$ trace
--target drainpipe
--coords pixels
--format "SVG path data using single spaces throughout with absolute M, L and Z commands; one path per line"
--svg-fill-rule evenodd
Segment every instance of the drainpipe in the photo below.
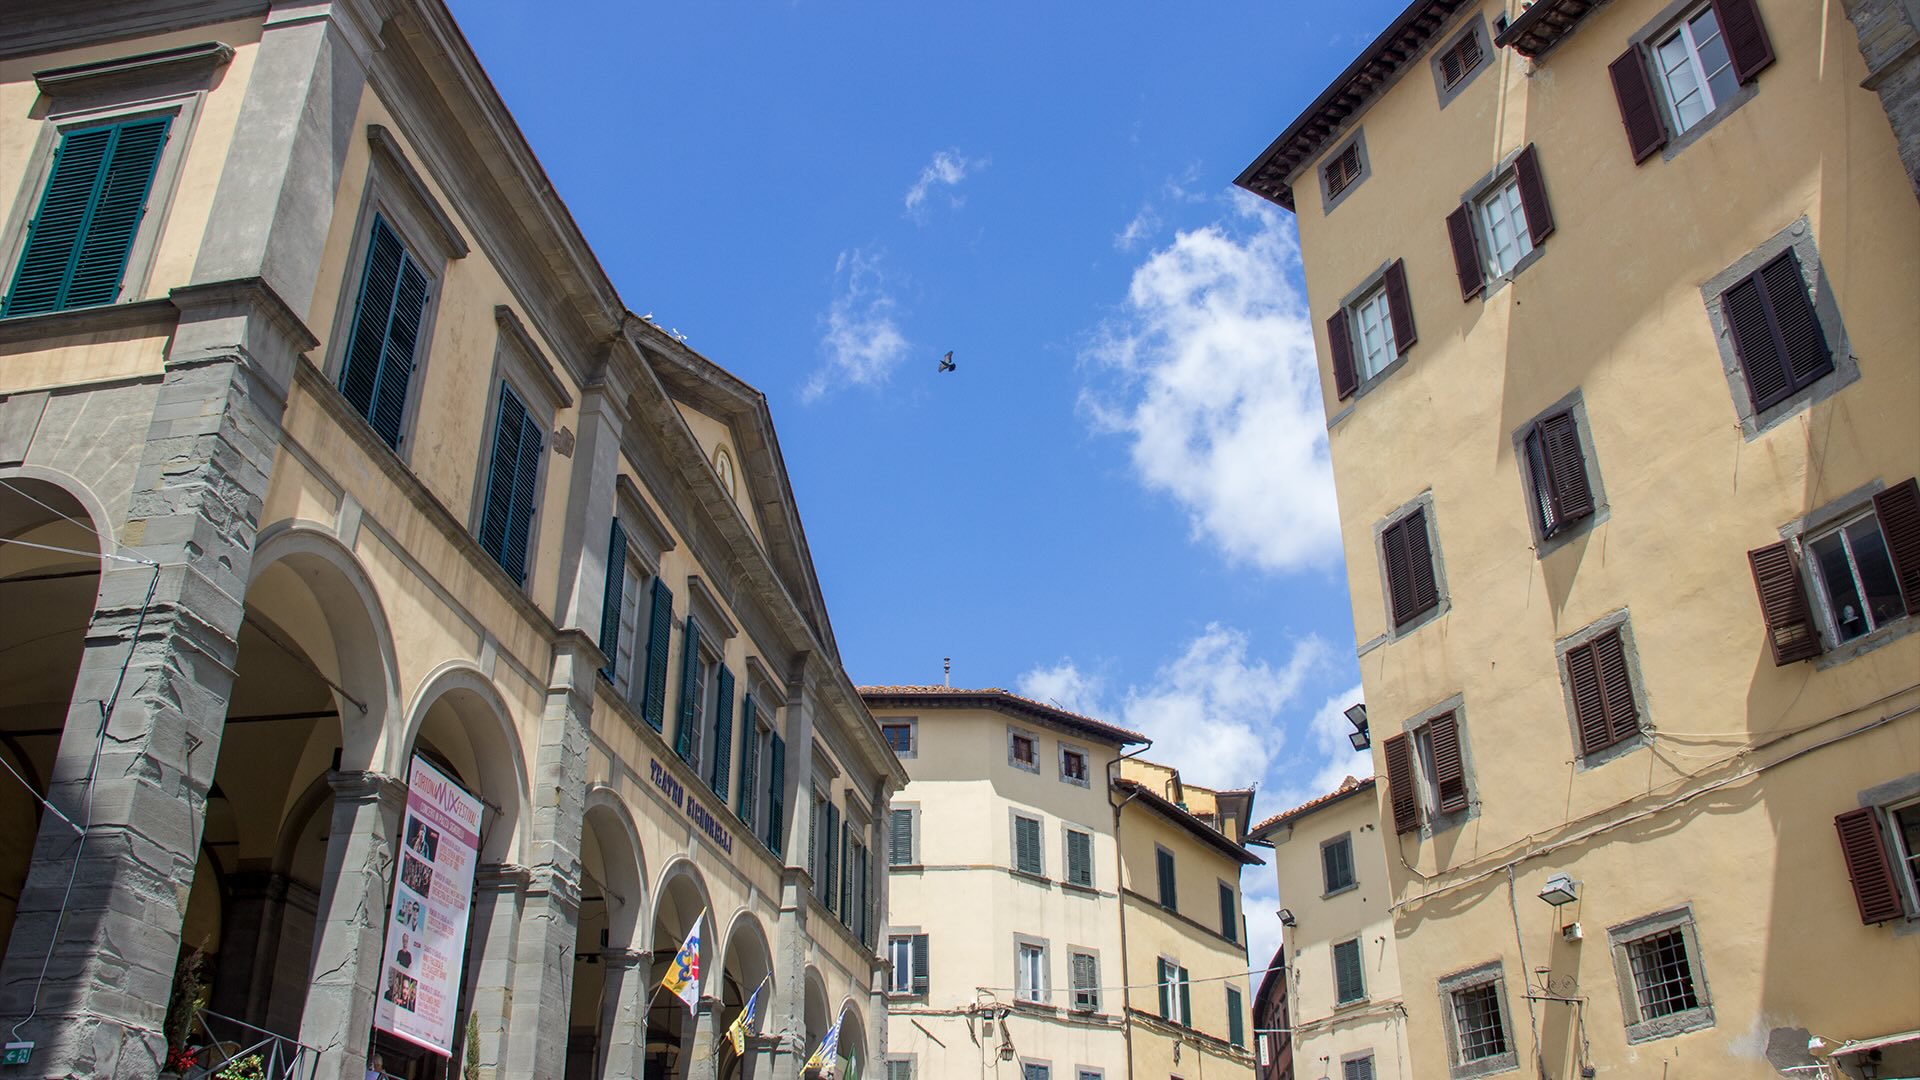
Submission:
M 1124 883 L 1118 883 L 1117 898 L 1119 905 L 1121 937 L 1121 1009 L 1122 1031 L 1129 1076 L 1134 1070 L 1131 1041 L 1131 1021 L 1127 1014 L 1126 987 L 1131 986 L 1124 909 Z M 1127 759 L 1144 753 L 1152 747 L 1152 740 L 1148 739 L 1139 749 L 1119 755 L 1107 765 L 1109 802 L 1113 809 L 1116 850 L 1116 873 L 1119 869 L 1120 827 L 1122 810 L 1139 792 L 1139 788 L 1116 804 L 1111 801 L 1120 763 Z

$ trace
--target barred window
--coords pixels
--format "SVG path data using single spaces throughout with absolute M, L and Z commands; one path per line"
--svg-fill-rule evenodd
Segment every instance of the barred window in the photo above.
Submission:
M 1509 1048 L 1496 982 L 1487 982 L 1457 990 L 1452 994 L 1460 1061 L 1465 1062 L 1477 1061 L 1507 1053 Z
M 1676 928 L 1630 943 L 1628 947 L 1636 993 L 1642 1017 L 1648 1018 L 1665 1016 L 1697 1007 L 1699 1003 L 1682 933 Z

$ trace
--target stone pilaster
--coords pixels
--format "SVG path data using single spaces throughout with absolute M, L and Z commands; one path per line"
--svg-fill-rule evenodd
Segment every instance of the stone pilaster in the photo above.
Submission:
M 335 772 L 328 777 L 334 792 L 326 865 L 314 935 L 311 983 L 300 1020 L 300 1042 L 319 1050 L 319 1068 L 313 1080 L 360 1080 L 365 1074 L 368 1041 L 373 1022 L 385 937 L 385 920 L 394 858 L 406 795 L 403 779 L 374 772 Z
M 763 1030 L 771 1043 L 759 1074 L 775 1080 L 798 1080 L 807 1049 L 804 1012 L 806 967 L 809 957 L 808 897 L 814 885 L 804 865 L 811 819 L 813 716 L 811 700 L 805 686 L 806 657 L 800 657 L 789 676 L 786 734 L 786 792 L 785 869 L 782 876 L 778 922 L 773 933 L 773 984 L 768 1016 Z
M 630 949 L 609 948 L 602 951 L 602 962 L 606 968 L 599 1030 L 602 1034 L 600 1080 L 627 1080 L 641 1077 L 643 1072 L 647 1024 L 647 1007 L 650 994 L 650 968 L 646 954 Z
M 277 444 L 287 373 L 313 340 L 270 291 L 256 281 L 224 283 L 174 292 L 180 315 L 132 485 L 122 543 L 148 565 L 108 559 L 47 797 L 60 812 L 43 816 L 0 979 L 0 1026 L 38 1043 L 33 1066 L 42 1075 L 146 1078 L 157 1074 L 165 1049 L 162 1030 L 237 658 L 237 641 L 258 518 Z
M 505 1067 L 514 994 L 513 990 L 521 917 L 532 873 L 525 867 L 511 864 L 483 864 L 476 873 L 466 998 L 471 1004 L 481 1077 L 491 1080 L 515 1075 Z
M 1910 0 L 1843 0 L 1843 5 L 1855 31 L 1869 73 L 1862 86 L 1877 93 L 1890 122 L 1900 158 L 1917 197 L 1920 197 L 1920 4 Z
M 511 1076 L 560 1076 L 564 1071 L 568 1027 L 554 1019 L 569 1016 L 579 908 L 580 846 L 585 811 L 587 735 L 595 671 L 600 663 L 598 650 L 580 631 L 565 632 L 555 646 L 552 677 L 540 725 L 531 788 L 531 876 L 526 890 L 512 974 L 510 1029 L 505 1063 Z
M 694 1019 L 691 1043 L 691 1057 L 684 1075 L 690 1080 L 718 1080 L 718 1059 L 715 1053 L 717 1047 L 715 1026 L 721 1006 L 720 999 L 709 996 L 699 998 L 698 1007 Z

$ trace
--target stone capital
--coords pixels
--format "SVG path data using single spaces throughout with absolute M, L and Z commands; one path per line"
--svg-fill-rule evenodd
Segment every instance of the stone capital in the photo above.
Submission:
M 649 955 L 636 950 L 611 947 L 600 950 L 601 961 L 610 970 L 627 970 L 638 966 L 647 961 Z
M 533 872 L 527 867 L 511 863 L 486 863 L 477 866 L 474 886 L 476 893 L 484 891 L 499 893 L 523 892 L 528 889 Z
M 383 803 L 395 810 L 404 804 L 407 790 L 405 782 L 397 777 L 374 771 L 332 771 L 327 775 L 328 783 L 334 790 L 336 800 L 357 803 Z

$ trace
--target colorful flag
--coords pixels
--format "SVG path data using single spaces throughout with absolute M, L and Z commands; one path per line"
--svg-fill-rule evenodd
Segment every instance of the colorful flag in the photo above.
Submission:
M 838 1044 L 844 1012 L 835 1021 L 828 1033 L 803 1066 L 803 1071 L 814 1070 L 816 1075 L 823 1078 L 833 1076 L 838 1067 Z
M 756 1015 L 759 996 L 766 985 L 764 981 L 750 997 L 740 1014 L 727 1030 L 727 1037 L 732 1044 L 735 1054 L 744 1057 L 748 1037 Z
M 700 931 L 705 911 L 695 920 L 682 946 L 671 963 L 662 980 L 662 987 L 682 1000 L 690 1010 L 696 1010 L 700 991 L 700 958 L 701 938 Z

